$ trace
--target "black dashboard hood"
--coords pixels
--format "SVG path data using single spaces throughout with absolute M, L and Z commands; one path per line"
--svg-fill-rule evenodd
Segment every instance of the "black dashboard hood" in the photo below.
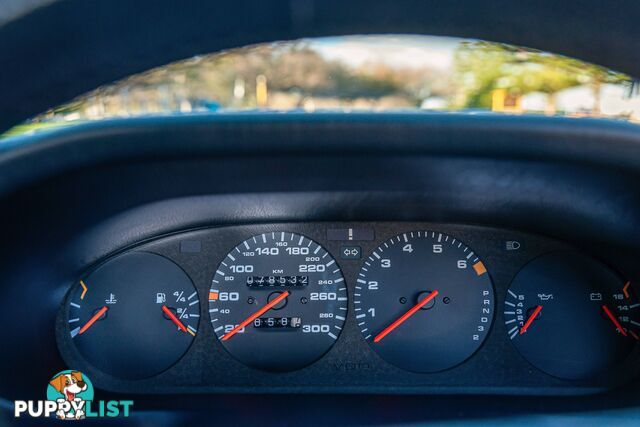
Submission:
M 636 76 L 640 76 L 640 27 L 638 23 L 640 3 L 632 0 L 607 1 L 587 0 L 516 2 L 509 0 L 446 1 L 421 0 L 368 1 L 364 0 L 254 0 L 177 2 L 170 0 L 4 0 L 0 12 L 0 131 L 106 83 L 179 59 L 259 42 L 317 36 L 376 33 L 410 33 L 477 38 L 526 46 L 572 56 Z

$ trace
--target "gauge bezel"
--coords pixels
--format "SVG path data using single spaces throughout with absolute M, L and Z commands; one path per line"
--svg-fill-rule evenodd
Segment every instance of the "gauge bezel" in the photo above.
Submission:
M 272 232 L 252 236 L 236 245 L 218 265 L 211 281 L 208 302 L 210 322 L 217 337 L 228 353 L 242 363 L 260 370 L 279 372 L 288 372 L 301 369 L 315 362 L 328 352 L 339 338 L 349 312 L 348 308 L 349 296 L 346 284 L 340 268 L 335 259 L 321 244 L 303 234 L 286 231 Z M 229 316 L 236 317 L 235 313 L 225 315 L 220 313 L 226 306 L 229 311 L 237 308 L 244 314 L 238 315 L 238 323 L 254 313 L 267 303 L 263 298 L 285 290 L 291 291 L 283 311 L 269 310 L 260 317 L 301 314 L 302 328 L 312 319 L 312 323 L 328 327 L 325 333 L 300 335 L 300 331 L 255 331 L 252 324 L 248 325 L 245 333 L 234 336 L 228 341 L 222 341 L 226 334 L 224 322 Z M 273 286 L 266 289 L 248 289 L 244 283 L 247 274 L 272 275 L 274 268 L 305 261 L 317 257 L 318 261 L 307 261 L 305 272 L 282 268 L 282 275 L 299 275 L 306 278 L 309 283 L 302 288 Z M 278 255 L 253 255 L 257 247 L 264 249 L 294 248 L 307 250 L 307 254 L 286 254 L 278 249 Z M 314 290 L 317 294 L 334 293 L 334 301 L 314 301 L 309 297 Z M 312 318 L 313 310 L 324 310 L 333 315 L 332 319 L 322 320 Z M 238 302 L 222 301 L 218 295 L 224 290 L 228 296 L 234 291 L 239 294 Z M 252 273 L 230 271 L 231 267 L 252 262 Z M 272 354 L 272 361 L 255 360 L 256 351 L 263 357 L 265 352 Z M 318 278 L 333 279 L 331 284 L 326 287 L 317 283 Z M 299 302 L 300 295 L 308 300 L 306 307 Z M 245 304 L 248 296 L 256 301 L 249 306 Z M 312 346 L 318 346 L 312 353 L 304 353 Z M 274 359 L 278 358 L 289 357 L 288 363 Z M 241 279 L 228 284 L 228 277 Z M 318 266 L 326 267 L 322 272 L 316 271 Z M 262 264 L 262 269 L 253 270 L 254 266 Z M 251 257 L 245 256 L 244 251 L 252 252 Z M 298 353 L 291 358 L 291 351 Z M 295 311 L 294 306 L 303 311 Z M 216 295 L 216 299 L 212 299 L 211 295 Z M 272 348 L 273 344 L 280 347 Z M 269 265 L 269 270 L 263 265 Z M 279 352 L 285 350 L 285 355 Z
M 116 262 L 121 262 L 126 257 L 130 255 L 145 257 L 145 262 L 164 262 L 163 268 L 169 268 L 175 270 L 167 274 L 177 274 L 176 279 L 186 279 L 185 284 L 193 288 L 192 298 L 186 304 L 193 302 L 198 308 L 197 314 L 200 314 L 200 306 L 201 302 L 197 288 L 189 276 L 177 263 L 165 256 L 151 252 L 140 250 L 131 250 L 109 258 L 97 265 L 75 282 L 68 291 L 65 318 L 65 323 L 67 327 L 67 333 L 70 337 L 72 343 L 82 358 L 92 366 L 97 365 L 77 346 L 73 332 L 74 328 L 79 328 L 78 324 L 71 324 L 69 320 L 71 312 L 76 310 L 71 303 L 80 303 L 74 297 L 79 292 L 86 292 L 88 286 L 89 293 L 95 291 L 91 278 L 96 273 Z M 183 323 L 190 329 L 189 333 L 192 337 L 179 354 L 176 354 L 173 362 L 166 361 L 163 368 L 158 368 L 155 372 L 141 375 L 134 380 L 141 380 L 159 375 L 180 361 L 189 351 L 197 334 L 201 321 L 199 316 L 192 321 Z M 130 375 L 109 374 L 117 378 L 126 378 Z M 122 296 L 121 292 L 117 292 L 119 300 L 128 296 Z M 158 327 L 172 327 L 172 325 L 159 324 Z M 132 304 L 140 305 L 140 302 L 133 300 Z M 162 315 L 158 311 L 158 319 L 163 319 Z M 87 330 L 87 337 L 91 337 L 91 331 Z M 154 355 L 159 350 L 155 348 Z M 156 344 L 152 340 L 149 344 Z M 153 364 L 149 360 L 146 364 Z M 101 369 L 95 366 L 96 371 Z M 154 264 L 155 269 L 159 267 Z M 149 294 L 154 294 L 155 290 Z M 137 319 L 132 316 L 132 320 Z M 98 290 L 102 292 L 103 288 Z M 127 339 L 136 339 L 132 337 Z
M 495 292 L 490 272 L 486 268 L 479 254 L 456 236 L 433 230 L 412 230 L 392 237 L 383 242 L 365 257 L 355 288 L 353 303 L 357 306 L 356 311 L 360 311 L 358 325 L 364 338 L 375 352 L 386 361 L 402 369 L 418 373 L 432 373 L 445 371 L 456 367 L 475 355 L 481 349 L 491 332 L 496 317 Z M 370 300 L 375 297 L 385 299 L 387 304 L 398 306 L 396 298 L 399 294 L 390 299 L 385 294 L 384 284 L 376 274 L 394 273 L 394 264 L 392 260 L 388 272 L 378 268 L 378 260 L 391 259 L 398 256 L 410 257 L 414 267 L 421 268 L 420 256 L 432 262 L 429 269 L 416 271 L 416 280 L 422 280 L 452 266 L 447 263 L 452 258 L 457 261 L 464 260 L 465 264 L 464 270 L 454 269 L 448 273 L 467 279 L 464 283 L 460 283 L 461 289 L 437 289 L 441 293 L 434 299 L 447 298 L 455 291 L 461 292 L 466 286 L 470 291 L 479 286 L 477 279 L 483 282 L 488 295 L 477 294 L 478 301 L 489 300 L 488 307 L 481 302 L 478 306 L 478 323 L 471 322 L 467 331 L 449 331 L 460 335 L 472 332 L 474 326 L 484 328 L 479 335 L 478 343 L 472 343 L 473 349 L 465 351 L 463 356 L 447 356 L 454 361 L 436 360 L 415 362 L 416 358 L 406 357 L 417 353 L 414 349 L 409 348 L 409 344 L 416 345 L 427 344 L 419 342 L 424 338 L 414 337 L 416 341 L 397 343 L 401 348 L 385 348 L 374 342 L 374 336 L 398 317 L 398 313 L 387 319 L 375 319 L 376 327 L 366 312 L 368 308 L 374 308 L 379 316 L 381 309 L 380 304 L 374 304 Z M 419 327 L 415 323 L 434 328 L 432 332 L 437 331 L 439 325 L 434 325 L 428 312 L 420 321 L 408 319 L 401 333 Z M 385 284 L 394 287 L 389 293 L 396 292 L 399 287 L 408 292 L 401 295 L 413 295 L 410 290 L 413 285 L 395 282 Z M 453 341 L 428 343 L 420 356 L 435 346 L 452 348 Z M 424 252 L 428 241 L 440 247 L 439 256 L 432 252 Z M 418 250 L 417 246 L 412 246 L 412 252 L 408 255 L 402 248 L 403 244 L 420 244 L 423 252 L 412 253 Z M 380 290 L 372 291 L 363 285 L 372 280 L 379 282 Z M 399 311 L 403 312 L 417 302 L 412 299 Z M 450 316 L 463 316 L 467 314 L 448 310 Z M 434 322 L 447 322 L 448 316 Z M 447 333 L 442 339 L 451 339 L 451 333 Z M 485 308 L 489 310 L 486 316 L 482 314 Z M 484 318 L 488 321 L 484 325 L 480 320 Z M 393 334 L 385 340 L 395 338 Z M 379 295 L 371 294 L 376 291 Z M 449 256 L 451 249 L 453 256 Z M 441 283 L 448 282 L 442 279 Z M 436 368 L 435 363 L 440 363 Z
M 516 297 L 514 286 L 523 286 L 521 274 L 527 274 L 526 269 L 538 268 L 541 261 L 545 267 L 551 262 L 558 262 L 561 260 L 566 260 L 565 265 L 572 265 L 575 269 L 576 263 L 580 262 L 582 264 L 588 263 L 591 265 L 584 265 L 581 270 L 590 269 L 590 277 L 597 274 L 600 278 L 605 277 L 610 283 L 599 283 L 596 288 L 589 288 L 588 284 L 583 290 L 587 298 L 589 290 L 592 292 L 601 292 L 605 294 L 603 301 L 608 303 L 615 317 L 619 314 L 612 301 L 610 291 L 614 292 L 618 289 L 614 285 L 617 281 L 620 293 L 626 281 L 620 273 L 606 264 L 580 251 L 566 250 L 556 250 L 543 253 L 527 262 L 514 277 L 505 294 L 502 317 L 502 321 L 507 328 L 513 328 L 512 324 L 518 324 L 514 314 L 508 314 L 511 309 L 507 307 L 507 302 L 513 302 Z M 525 339 L 528 335 L 520 337 L 517 331 L 511 334 L 509 329 L 507 332 L 507 338 L 518 351 L 522 358 L 526 360 L 532 367 L 554 377 L 569 381 L 579 381 L 577 373 L 573 372 L 571 374 L 573 378 L 565 371 L 558 366 L 553 366 L 549 370 L 546 359 L 541 360 L 534 355 L 527 352 L 533 350 L 524 345 L 518 340 Z M 619 363 L 625 364 L 640 347 L 640 342 L 634 342 L 631 337 L 627 337 L 628 342 L 615 343 L 621 347 L 618 349 L 621 353 L 626 351 L 627 354 L 618 360 L 612 360 L 609 368 L 601 367 L 598 371 L 594 371 L 590 373 L 582 373 L 580 377 L 582 381 L 587 381 L 591 378 L 595 378 L 603 376 L 609 371 L 614 370 Z M 566 337 L 554 346 L 552 343 L 552 338 L 550 335 L 557 331 L 554 330 L 543 333 L 543 338 L 539 341 L 551 347 L 544 348 L 545 351 L 558 351 L 557 348 L 563 342 L 567 342 L 570 338 Z M 611 326 L 606 319 L 603 319 L 606 326 L 602 326 L 607 332 L 614 333 Z M 576 306 L 577 302 L 573 303 L 562 302 L 568 310 L 569 309 Z M 534 320 L 527 334 L 531 333 L 535 333 L 536 324 Z M 583 351 L 587 354 L 597 351 L 602 347 L 596 346 L 590 351 Z M 570 329 L 575 336 L 574 329 L 583 325 L 579 322 Z M 549 309 L 546 303 L 542 301 L 536 301 L 543 307 Z M 596 310 L 600 303 L 591 303 Z M 575 316 L 575 313 L 567 314 L 567 316 Z M 599 315 L 604 318 L 604 314 L 600 311 Z M 613 340 L 613 336 L 607 336 L 607 338 Z M 623 345 L 629 349 L 622 350 Z M 588 339 L 593 339 L 592 333 Z M 568 365 L 566 371 L 572 368 Z M 576 274 L 583 274 L 579 270 Z M 587 329 L 591 330 L 596 329 L 592 327 Z M 513 322 L 507 326 L 508 321 Z M 622 337 L 617 337 L 617 339 L 625 339 Z M 597 286 L 594 282 L 591 286 Z M 533 306 L 529 303 L 529 309 Z M 596 318 L 596 312 L 592 315 Z M 553 287 L 559 286 L 555 283 Z M 531 292 L 528 288 L 526 291 Z M 627 282 L 631 285 L 631 281 Z

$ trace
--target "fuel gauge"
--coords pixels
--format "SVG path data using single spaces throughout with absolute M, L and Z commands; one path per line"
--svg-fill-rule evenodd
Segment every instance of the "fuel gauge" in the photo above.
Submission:
M 631 286 L 626 284 L 610 269 L 588 257 L 573 252 L 553 252 L 539 257 L 530 262 L 516 275 L 505 297 L 504 316 L 508 336 L 522 356 L 539 369 L 558 378 L 577 380 L 593 378 L 613 367 L 630 355 L 638 339 L 638 334 L 630 326 L 640 326 L 640 322 L 632 316 L 639 304 L 632 302 Z
M 70 296 L 67 321 L 69 334 L 78 350 L 86 360 L 104 372 L 124 379 L 136 379 L 148 377 L 162 372 L 178 361 L 188 348 L 196 334 L 200 315 L 198 294 L 193 284 L 185 272 L 173 262 L 159 255 L 143 252 L 131 252 L 108 261 L 77 283 Z

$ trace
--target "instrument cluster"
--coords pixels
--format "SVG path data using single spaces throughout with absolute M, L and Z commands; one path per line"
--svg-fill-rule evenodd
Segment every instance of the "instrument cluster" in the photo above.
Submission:
M 559 241 L 517 232 L 480 227 L 418 223 L 334 223 L 270 224 L 207 228 L 164 236 L 111 256 L 91 268 L 72 284 L 58 315 L 56 329 L 60 352 L 69 366 L 89 372 L 100 387 L 116 391 L 165 392 L 267 391 L 422 392 L 476 388 L 494 392 L 584 393 L 613 387 L 636 376 L 640 335 L 640 301 L 632 278 L 625 276 L 624 266 L 613 266 Z

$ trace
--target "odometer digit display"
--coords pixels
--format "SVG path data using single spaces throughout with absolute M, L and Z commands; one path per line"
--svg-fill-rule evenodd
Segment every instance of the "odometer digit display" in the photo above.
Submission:
M 217 337 L 229 353 L 246 365 L 265 370 L 278 371 L 288 371 L 301 368 L 315 361 L 328 351 L 340 334 L 347 314 L 347 289 L 339 266 L 324 248 L 314 241 L 299 234 L 287 232 L 270 232 L 251 237 L 234 248 L 219 265 L 213 277 L 208 299 L 211 321 Z

